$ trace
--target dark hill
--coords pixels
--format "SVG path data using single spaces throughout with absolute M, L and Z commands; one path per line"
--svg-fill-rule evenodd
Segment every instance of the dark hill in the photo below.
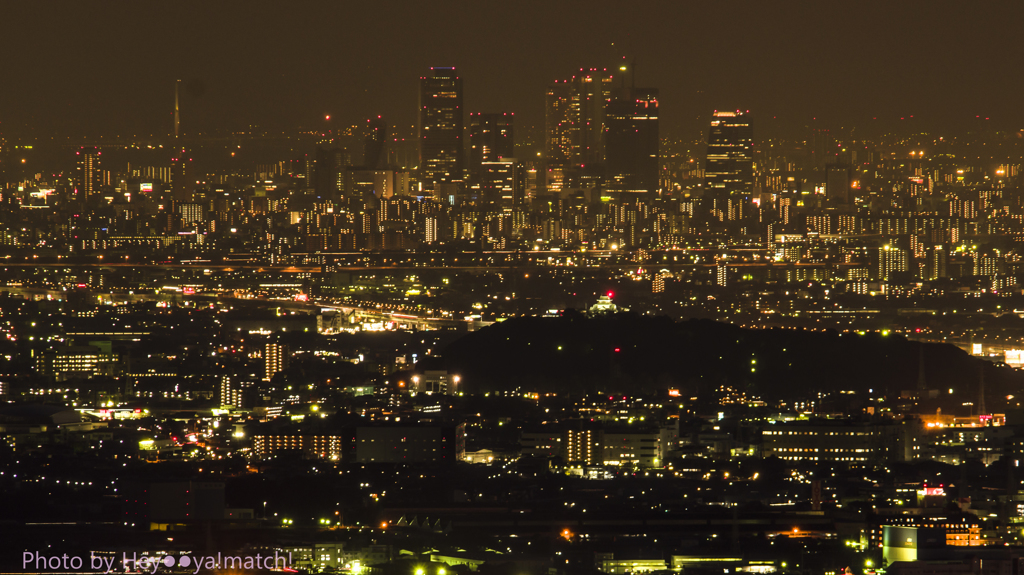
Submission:
M 680 386 L 687 393 L 706 391 L 725 385 L 772 400 L 806 399 L 818 391 L 852 390 L 898 397 L 901 390 L 915 390 L 919 381 L 920 348 L 924 345 L 925 387 L 942 391 L 946 404 L 959 406 L 965 401 L 976 401 L 980 371 L 984 368 L 989 411 L 1006 410 L 1006 396 L 1022 388 L 1023 376 L 1014 370 L 974 358 L 953 345 L 912 342 L 900 336 L 843 334 L 781 329 L 753 330 L 707 320 L 673 321 L 668 318 L 623 314 L 594 318 L 571 313 L 559 318 L 517 318 L 493 325 L 455 341 L 441 352 L 449 369 L 461 375 L 468 391 L 480 392 L 516 389 L 569 392 L 641 392 Z M 949 387 L 957 391 L 950 398 Z

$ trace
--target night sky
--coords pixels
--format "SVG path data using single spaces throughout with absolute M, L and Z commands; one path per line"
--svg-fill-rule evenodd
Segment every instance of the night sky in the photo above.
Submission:
M 187 132 L 243 129 L 253 124 L 272 131 L 320 126 L 326 113 L 341 123 L 357 123 L 377 113 L 396 124 L 414 124 L 418 77 L 430 66 L 455 65 L 464 79 L 467 111 L 512 111 L 523 127 L 542 124 L 544 89 L 553 79 L 567 77 L 582 66 L 611 66 L 624 55 L 637 61 L 638 85 L 661 88 L 663 136 L 696 137 L 712 109 L 750 109 L 762 128 L 780 133 L 816 122 L 825 127 L 856 126 L 864 135 L 915 125 L 923 129 L 970 129 L 976 115 L 991 118 L 991 127 L 1016 131 L 1023 127 L 1024 2 L 878 1 L 524 2 L 263 2 L 92 2 L 3 0 L 0 44 L 0 129 L 10 138 L 63 136 L 87 137 L 171 132 L 174 79 L 180 78 L 189 86 L 183 97 L 183 126 Z

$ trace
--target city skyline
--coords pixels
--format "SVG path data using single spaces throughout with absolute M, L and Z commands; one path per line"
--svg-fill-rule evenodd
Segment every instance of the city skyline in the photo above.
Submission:
M 466 107 L 472 111 L 504 110 L 516 113 L 522 127 L 543 125 L 543 87 L 578 67 L 613 67 L 623 56 L 638 63 L 640 85 L 660 87 L 663 133 L 677 138 L 696 137 L 712 109 L 750 109 L 770 136 L 817 122 L 829 128 L 856 127 L 863 132 L 897 130 L 912 117 L 926 129 L 963 130 L 975 126 L 974 117 L 987 118 L 999 129 L 1020 129 L 1024 117 L 1009 94 L 1021 92 L 1021 80 L 1002 65 L 1021 56 L 1021 47 L 997 31 L 1000 23 L 1020 19 L 1021 6 L 1012 2 L 986 4 L 987 10 L 961 11 L 953 2 L 866 3 L 851 11 L 829 4 L 791 2 L 769 8 L 755 3 L 738 3 L 722 11 L 709 3 L 655 4 L 653 21 L 615 9 L 615 4 L 589 3 L 586 10 L 526 3 L 511 5 L 505 19 L 492 14 L 498 7 L 439 4 L 437 12 L 414 6 L 392 11 L 356 7 L 346 13 L 320 6 L 324 16 L 303 27 L 288 26 L 298 14 L 267 20 L 274 4 L 186 4 L 179 14 L 158 5 L 121 10 L 113 3 L 91 8 L 86 15 L 71 5 L 48 15 L 44 25 L 57 41 L 37 44 L 26 26 L 15 27 L 2 41 L 8 57 L 0 66 L 0 76 L 32 89 L 11 90 L 0 108 L 0 127 L 9 137 L 100 136 L 171 133 L 171 85 L 182 78 L 183 132 L 243 131 L 253 125 L 274 131 L 316 126 L 326 114 L 352 124 L 381 114 L 395 125 L 415 125 L 416 79 L 428 66 L 455 65 L 466 79 Z M 12 21 L 43 24 L 39 4 L 8 3 Z M 542 14 L 535 42 L 517 42 L 514 27 L 535 14 Z M 87 75 L 71 57 L 75 43 L 89 43 L 96 62 Z M 412 34 L 395 35 L 402 25 L 382 26 L 388 17 L 423 22 Z M 378 41 L 390 49 L 359 51 L 361 35 L 381 31 Z M 153 23 L 145 40 L 110 28 L 121 23 L 128 31 L 142 28 Z M 462 20 L 498 21 L 487 36 Z M 92 21 L 94 34 L 86 39 L 78 20 Z M 73 91 L 54 82 L 61 77 L 75 78 Z M 440 13 L 455 15 L 456 20 L 438 20 Z M 431 42 L 430 29 L 445 40 Z M 377 26 L 357 26 L 360 21 L 379 22 Z M 726 17 L 729 25 L 709 25 Z M 182 18 L 197 17 L 186 27 Z M 174 29 L 192 30 L 175 36 Z
M 1024 133 L 1021 2 L 620 2 L 218 2 L 8 2 L 0 39 L 0 425 L 0 566 L 5 574 L 70 573 L 396 575 L 1021 575 L 1024 564 Z

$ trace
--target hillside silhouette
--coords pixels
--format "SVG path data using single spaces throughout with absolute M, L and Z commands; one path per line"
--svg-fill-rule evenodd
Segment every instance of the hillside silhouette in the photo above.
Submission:
M 582 393 L 604 392 L 625 393 L 651 392 L 672 387 L 680 388 L 687 394 L 698 394 L 726 386 L 770 401 L 807 399 L 820 392 L 846 390 L 898 399 L 901 391 L 918 388 L 922 345 L 925 389 L 941 390 L 939 395 L 928 408 L 943 407 L 945 412 L 971 410 L 964 402 L 976 402 L 978 383 L 984 370 L 988 411 L 995 412 L 1008 408 L 1006 396 L 1022 389 L 1022 373 L 972 356 L 952 345 L 914 342 L 899 336 L 870 333 L 865 335 L 783 329 L 753 330 L 707 320 L 674 321 L 669 318 L 624 313 L 592 318 L 573 312 L 554 318 L 531 317 L 509 319 L 460 338 L 440 352 L 448 370 L 461 375 L 468 392 L 508 391 L 513 390 Z

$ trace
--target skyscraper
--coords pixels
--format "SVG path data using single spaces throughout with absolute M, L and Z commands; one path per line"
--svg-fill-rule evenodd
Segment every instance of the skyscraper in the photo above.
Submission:
M 606 109 L 606 135 L 605 140 L 607 155 L 606 164 L 607 182 L 611 190 L 629 192 L 655 192 L 659 186 L 659 145 L 658 90 L 652 89 L 623 88 L 616 90 Z
M 453 67 L 433 67 L 429 76 L 420 77 L 419 117 L 419 169 L 421 190 L 433 190 L 437 184 L 461 181 L 463 177 L 464 157 L 462 134 L 464 128 L 462 103 L 463 99 L 462 79 L 457 76 Z
M 850 166 L 842 164 L 827 164 L 825 169 L 826 171 L 826 196 L 828 200 L 836 204 L 846 204 L 850 203 L 851 181 L 851 174 L 852 170 Z
M 370 170 L 384 169 L 388 163 L 386 142 L 388 131 L 387 123 L 379 115 L 377 118 L 368 120 L 368 132 L 364 142 L 364 155 L 363 168 Z
M 100 167 L 100 153 L 96 147 L 82 147 L 77 153 L 76 171 L 77 171 L 76 194 L 79 199 L 88 199 L 94 194 L 99 192 L 102 185 L 102 171 Z
M 745 205 L 751 201 L 754 186 L 753 163 L 753 129 L 749 118 L 742 112 L 722 112 L 716 111 L 713 116 L 710 127 L 705 168 L 705 183 L 708 193 L 715 205 L 712 209 L 728 216 L 730 220 L 745 218 L 749 211 Z
M 469 171 L 475 177 L 479 178 L 482 162 L 493 162 L 514 156 L 514 115 L 510 113 L 475 113 L 470 115 L 469 144 Z
M 175 155 L 171 160 L 171 183 L 173 199 L 177 202 L 187 202 L 192 200 L 193 187 L 190 182 L 191 172 L 191 158 L 188 157 L 189 153 L 187 149 L 183 146 L 176 146 L 174 150 Z
M 545 117 L 547 157 L 549 162 L 569 167 L 587 167 L 596 168 L 604 164 L 605 156 L 605 109 L 614 85 L 614 75 L 606 69 L 583 69 L 569 80 L 555 82 L 547 91 Z

